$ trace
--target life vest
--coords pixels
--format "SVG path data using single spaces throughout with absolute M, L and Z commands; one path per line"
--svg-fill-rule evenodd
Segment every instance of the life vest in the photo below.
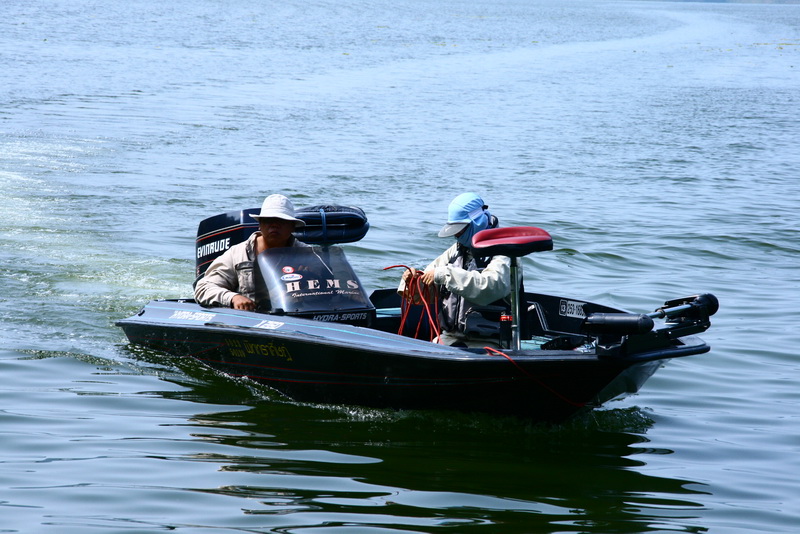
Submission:
M 479 306 L 446 289 L 440 289 L 441 303 L 439 319 L 443 331 L 467 338 L 499 338 L 500 330 L 500 315 L 507 309 L 508 305 L 503 299 L 488 305 Z M 455 267 L 470 271 L 482 271 L 490 262 L 492 258 L 475 258 L 470 249 L 458 243 L 456 256 L 448 263 Z

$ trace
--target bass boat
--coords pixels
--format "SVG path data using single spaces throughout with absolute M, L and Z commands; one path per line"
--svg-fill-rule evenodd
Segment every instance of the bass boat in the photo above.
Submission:
M 520 257 L 553 248 L 552 238 L 545 230 L 533 227 L 493 228 L 477 233 L 473 241 L 473 251 L 486 257 L 502 254 L 511 258 L 512 293 L 509 300 L 482 310 L 475 327 L 490 339 L 484 346 L 462 347 L 436 344 L 436 299 L 403 300 L 395 289 L 379 289 L 368 295 L 340 245 L 364 238 L 370 226 L 361 208 L 341 206 L 316 206 L 297 211 L 307 225 L 294 233 L 299 240 L 316 246 L 268 250 L 257 257 L 258 269 L 270 292 L 271 308 L 252 312 L 218 307 L 203 307 L 191 299 L 152 300 L 133 316 L 117 322 L 132 344 L 200 361 L 231 376 L 245 377 L 273 388 L 295 401 L 395 409 L 452 410 L 518 416 L 534 421 L 557 422 L 637 391 L 666 360 L 709 352 L 709 346 L 694 335 L 709 329 L 711 316 L 719 309 L 717 299 L 709 293 L 668 300 L 651 313 L 634 313 L 579 299 L 523 291 Z M 212 260 L 233 245 L 246 239 L 259 226 L 250 216 L 257 208 L 220 214 L 200 222 L 196 243 L 196 277 L 201 277 Z

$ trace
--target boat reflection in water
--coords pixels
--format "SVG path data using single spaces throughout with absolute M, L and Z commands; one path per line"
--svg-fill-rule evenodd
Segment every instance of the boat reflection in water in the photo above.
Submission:
M 709 346 L 693 335 L 706 330 L 719 305 L 713 295 L 697 295 L 669 301 L 652 313 L 634 314 L 599 304 L 559 296 L 513 291 L 510 302 L 486 309 L 484 323 L 497 326 L 495 347 L 454 347 L 431 342 L 431 319 L 426 320 L 428 305 L 404 303 L 394 289 L 377 290 L 368 296 L 338 243 L 358 241 L 370 228 L 362 209 L 337 206 L 317 206 L 297 212 L 306 223 L 295 235 L 315 247 L 272 249 L 259 255 L 258 265 L 270 292 L 271 309 L 252 312 L 223 308 L 205 308 L 188 299 L 151 301 L 134 316 L 117 322 L 132 343 L 195 359 L 232 376 L 246 377 L 267 385 L 297 401 L 355 405 L 383 408 L 452 410 L 514 415 L 537 421 L 558 422 L 617 397 L 636 392 L 665 360 L 708 352 Z M 528 226 L 485 230 L 474 237 L 474 250 L 487 256 L 500 254 L 512 257 L 512 287 L 519 288 L 518 257 L 552 248 L 552 240 L 546 231 Z M 198 229 L 197 277 L 202 276 L 208 264 L 228 247 L 247 238 L 258 226 L 248 218 L 255 210 L 242 210 L 205 219 Z M 500 326 L 504 315 L 512 317 L 509 330 Z

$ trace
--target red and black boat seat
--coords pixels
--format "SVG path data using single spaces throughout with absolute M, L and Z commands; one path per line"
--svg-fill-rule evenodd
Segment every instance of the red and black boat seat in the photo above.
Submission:
M 553 240 L 549 233 L 541 228 L 521 226 L 511 227 L 486 229 L 477 233 L 473 238 L 473 249 L 477 255 L 486 257 L 501 255 L 516 258 L 524 256 L 534 252 L 553 250 Z

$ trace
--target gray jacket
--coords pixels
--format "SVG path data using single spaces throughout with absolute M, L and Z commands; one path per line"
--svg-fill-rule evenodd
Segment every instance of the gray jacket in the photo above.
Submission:
M 510 275 L 511 260 L 507 257 L 498 255 L 491 258 L 487 266 L 480 271 L 468 266 L 461 266 L 457 260 L 459 256 L 459 246 L 456 242 L 426 268 L 435 268 L 434 277 L 435 284 L 477 305 L 485 305 L 508 296 L 511 288 Z
M 429 264 L 426 269 L 434 268 L 434 284 L 438 286 L 444 298 L 439 320 L 443 328 L 442 336 L 446 344 L 461 338 L 469 333 L 474 336 L 477 332 L 469 332 L 467 320 L 473 310 L 490 304 L 509 295 L 511 286 L 510 273 L 511 261 L 509 257 L 499 255 L 492 257 L 485 267 L 479 271 L 474 261 L 463 256 L 463 251 L 455 242 L 451 247 Z M 405 288 L 405 283 L 401 281 L 398 292 L 402 293 Z M 492 325 L 490 329 L 496 329 L 498 325 Z
M 440 287 L 443 299 L 439 319 L 444 334 L 448 334 L 453 339 L 499 335 L 499 325 L 485 319 L 479 309 L 506 297 L 510 294 L 510 258 L 503 256 L 494 256 L 486 263 L 480 262 L 472 257 L 469 250 L 455 243 L 451 248 L 433 262 L 429 267 L 434 267 L 434 283 Z
M 214 306 L 231 307 L 233 298 L 236 294 L 240 294 L 256 302 L 257 307 L 264 309 L 269 307 L 269 296 L 264 282 L 256 274 L 255 238 L 261 233 L 256 231 L 246 241 L 233 246 L 213 261 L 206 271 L 204 277 L 197 282 L 194 293 L 195 299 L 200 305 L 209 307 Z M 309 245 L 293 238 L 292 247 L 309 247 Z

